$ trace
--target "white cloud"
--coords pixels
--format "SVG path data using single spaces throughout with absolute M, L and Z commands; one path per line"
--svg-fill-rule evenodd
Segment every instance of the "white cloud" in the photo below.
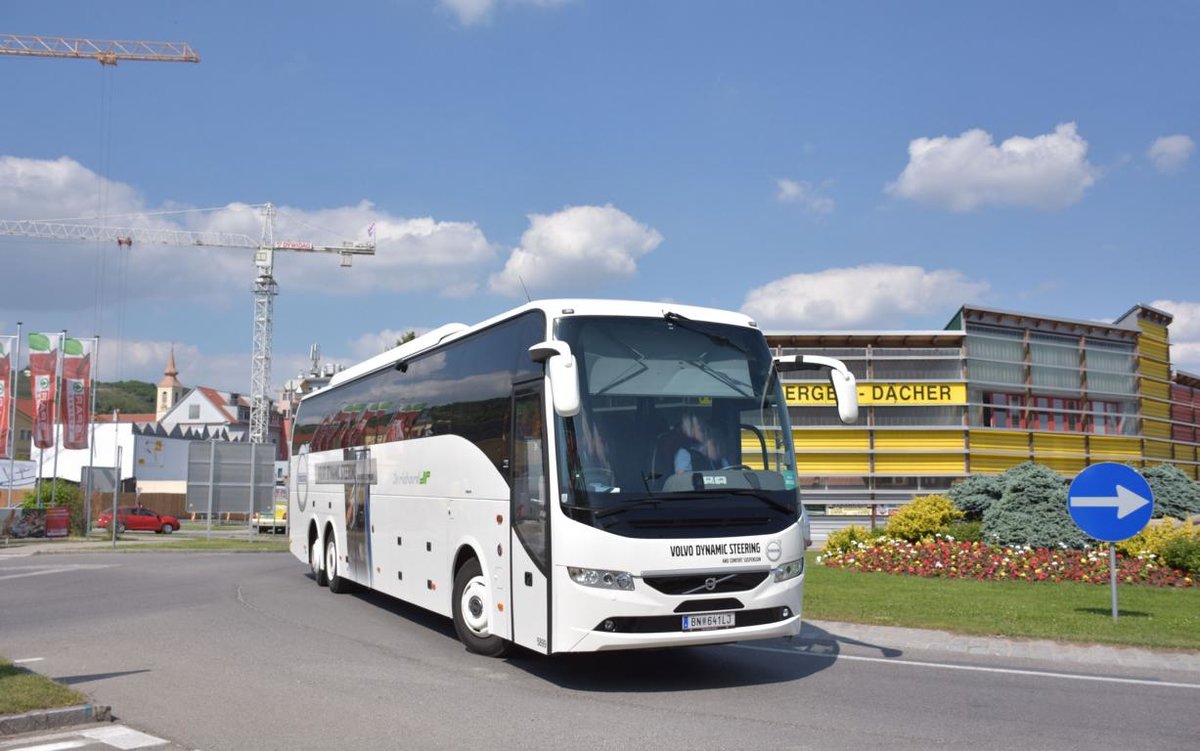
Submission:
M 418 336 L 427 332 L 430 329 L 419 327 L 414 327 L 410 329 L 386 329 L 376 332 L 365 333 L 350 342 L 351 353 L 359 360 L 364 360 L 379 354 L 396 346 L 396 343 L 410 331 L 415 332 Z
M 663 239 L 659 232 L 638 222 L 610 204 L 603 206 L 573 206 L 549 215 L 534 214 L 529 216 L 530 226 L 522 236 L 521 246 L 513 250 L 503 270 L 490 278 L 489 287 L 493 292 L 511 296 L 523 296 L 522 282 L 528 291 L 567 293 L 596 288 L 611 280 L 631 277 L 636 271 L 637 259 L 656 248 Z
M 393 216 L 364 201 L 356 205 L 311 211 L 280 207 L 276 219 L 275 241 L 298 240 L 339 247 L 344 240 L 366 240 L 367 226 L 375 222 L 377 247 L 375 256 L 357 256 L 351 269 L 340 269 L 337 254 L 276 253 L 275 275 L 283 291 L 297 289 L 334 293 L 361 293 L 373 291 L 448 290 L 448 294 L 466 294 L 477 285 L 485 267 L 495 262 L 495 250 L 475 223 Z M 90 306 L 98 287 L 106 287 L 109 305 L 118 297 L 196 302 L 212 306 L 241 302 L 254 277 L 253 254 L 251 249 L 139 244 L 128 250 L 105 244 L 6 239 L 6 273 L 25 279 L 41 278 L 49 267 L 67 271 L 56 278 L 56 296 L 42 294 L 35 284 L 17 288 L 0 306 L 11 311 Z M 250 205 L 234 203 L 214 211 L 182 213 L 148 212 L 144 201 L 130 185 L 104 180 L 72 159 L 42 160 L 0 156 L 0 218 L 67 218 L 94 215 L 100 186 L 107 195 L 105 225 L 158 229 L 240 233 L 257 242 L 263 225 L 260 210 Z M 105 282 L 98 286 L 102 268 Z
M 0 156 L 0 215 L 6 218 L 39 219 L 72 218 L 93 215 L 103 196 L 111 214 L 142 210 L 141 199 L 132 187 L 105 179 L 68 157 L 50 160 Z
M 799 204 L 809 213 L 826 214 L 833 212 L 835 205 L 834 200 L 820 194 L 808 181 L 798 181 L 787 178 L 778 178 L 776 182 L 777 186 L 776 199 L 782 203 Z
M 522 5 L 549 8 L 563 5 L 573 0 L 438 0 L 439 5 L 454 14 L 462 25 L 467 26 L 483 23 L 489 20 L 494 10 L 501 5 L 515 6 Z
M 1157 300 L 1150 303 L 1151 306 L 1169 313 L 1174 317 L 1169 327 L 1169 336 L 1171 344 L 1171 359 L 1174 366 L 1191 373 L 1200 374 L 1200 302 Z
M 741 310 L 754 318 L 765 328 L 801 328 L 819 330 L 860 329 L 884 327 L 893 329 L 920 324 L 924 318 L 979 298 L 989 290 L 988 283 L 971 281 L 955 270 L 929 270 L 916 266 L 875 264 L 846 268 L 834 268 L 812 273 L 793 274 L 749 291 Z
M 1176 134 L 1157 138 L 1147 151 L 1147 157 L 1159 172 L 1166 174 L 1178 171 L 1191 156 L 1195 149 L 1195 142 L 1189 136 L 1182 134 Z
M 1006 205 L 1047 209 L 1063 208 L 1081 200 L 1085 191 L 1096 181 L 1100 171 L 1087 161 L 1088 144 L 1077 132 L 1075 123 L 1059 124 L 1054 132 L 1030 138 L 1015 135 L 996 147 L 990 134 L 980 129 L 969 130 L 957 137 L 918 138 L 909 143 L 909 162 L 899 177 L 885 187 L 886 193 L 936 207 L 961 212 L 987 205 Z

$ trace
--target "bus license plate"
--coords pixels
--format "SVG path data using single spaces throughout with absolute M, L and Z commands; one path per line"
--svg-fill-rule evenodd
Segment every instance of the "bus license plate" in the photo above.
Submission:
M 718 613 L 714 614 L 707 614 L 687 616 L 682 617 L 682 631 L 695 631 L 728 628 L 735 626 L 735 613 Z

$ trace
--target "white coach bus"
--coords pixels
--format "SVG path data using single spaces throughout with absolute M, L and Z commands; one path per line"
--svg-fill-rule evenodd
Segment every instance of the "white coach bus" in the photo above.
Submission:
M 783 369 L 826 368 L 842 421 L 857 419 L 855 379 L 839 361 L 811 356 L 774 359 L 757 324 L 742 314 L 672 304 L 595 300 L 550 300 L 530 303 L 474 326 L 447 325 L 336 375 L 328 387 L 305 396 L 295 417 L 289 508 L 292 552 L 334 593 L 359 584 L 450 617 L 468 650 L 498 657 L 517 644 L 543 654 L 740 641 L 799 633 L 808 520 L 799 499 L 791 429 L 778 374 Z

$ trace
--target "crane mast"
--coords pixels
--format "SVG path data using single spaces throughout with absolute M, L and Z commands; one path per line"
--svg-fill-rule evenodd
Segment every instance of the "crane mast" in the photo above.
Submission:
M 255 266 L 253 335 L 252 344 L 250 442 L 265 443 L 269 432 L 271 351 L 274 296 L 278 295 L 278 285 L 273 276 L 273 261 L 275 251 L 339 254 L 341 267 L 351 267 L 354 255 L 375 255 L 375 242 L 343 242 L 341 246 L 315 244 L 304 241 L 275 241 L 275 224 L 276 208 L 270 203 L 260 206 L 263 216 L 262 232 L 259 239 L 239 233 L 103 226 L 35 220 L 0 220 L 0 235 L 50 240 L 115 242 L 119 246 L 131 247 L 135 243 L 179 246 L 253 249 Z

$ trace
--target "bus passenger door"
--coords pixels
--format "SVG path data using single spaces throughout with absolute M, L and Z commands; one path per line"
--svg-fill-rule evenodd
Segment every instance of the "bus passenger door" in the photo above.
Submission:
M 511 597 L 513 626 L 513 642 L 544 654 L 549 652 L 549 543 L 547 463 L 548 459 L 545 423 L 545 409 L 541 380 L 516 387 L 513 395 L 511 458 L 510 462 L 512 539 L 510 543 L 512 571 Z

